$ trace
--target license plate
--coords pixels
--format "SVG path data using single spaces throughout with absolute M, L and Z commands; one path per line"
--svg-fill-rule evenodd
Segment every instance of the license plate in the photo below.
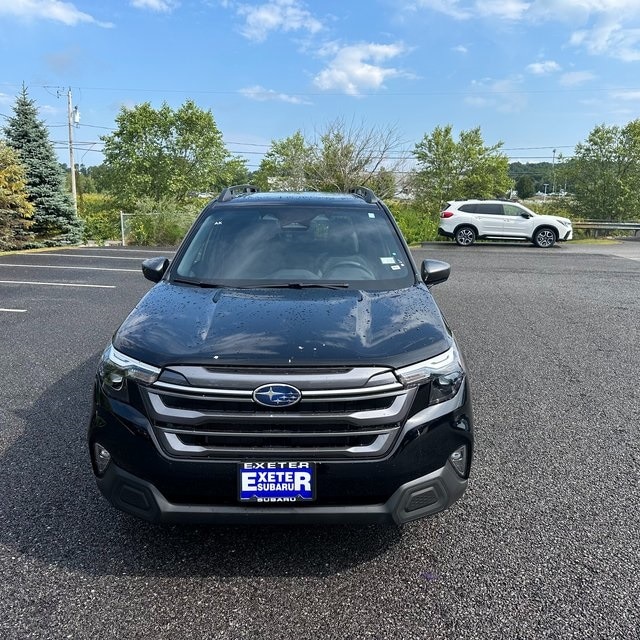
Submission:
M 288 502 L 311 501 L 315 500 L 315 463 L 303 462 L 247 462 L 239 464 L 238 473 L 239 501 L 244 502 Z

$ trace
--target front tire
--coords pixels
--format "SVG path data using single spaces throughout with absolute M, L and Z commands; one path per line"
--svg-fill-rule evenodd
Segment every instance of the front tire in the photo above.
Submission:
M 536 230 L 533 238 L 533 242 L 537 247 L 542 248 L 549 248 L 553 246 L 557 240 L 557 236 L 554 230 L 547 227 Z
M 475 242 L 476 238 L 476 232 L 472 227 L 468 226 L 462 226 L 457 229 L 455 233 L 455 242 L 460 246 L 470 246 Z

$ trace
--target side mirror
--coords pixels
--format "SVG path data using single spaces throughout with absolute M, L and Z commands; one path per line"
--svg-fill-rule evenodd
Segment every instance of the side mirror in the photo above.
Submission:
M 530 213 L 522 211 L 519 215 L 524 218 L 526 219 L 530 219 L 532 217 Z
M 170 263 L 169 259 L 162 257 L 153 257 L 155 258 L 150 258 L 142 262 L 142 271 L 145 278 L 156 283 L 161 280 Z
M 422 262 L 421 269 L 421 277 L 425 284 L 430 287 L 432 286 L 446 281 L 449 277 L 451 269 L 450 264 L 442 261 L 427 259 Z

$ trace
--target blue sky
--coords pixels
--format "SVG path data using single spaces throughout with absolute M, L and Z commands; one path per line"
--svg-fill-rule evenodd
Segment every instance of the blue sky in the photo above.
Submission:
M 373 127 L 396 126 L 408 151 L 437 125 L 451 124 L 455 132 L 480 125 L 486 143 L 502 142 L 511 160 L 533 161 L 552 160 L 552 149 L 569 156 L 596 124 L 624 124 L 640 115 L 640 0 L 352 0 L 314 2 L 298 0 L 73 0 L 0 0 L 0 114 L 7 115 L 23 81 L 38 105 L 54 141 L 59 141 L 61 161 L 69 161 L 63 148 L 66 137 L 66 89 L 70 87 L 81 118 L 73 134 L 77 142 L 76 163 L 101 163 L 99 136 L 109 131 L 121 106 L 148 101 L 158 108 L 164 100 L 176 108 L 188 98 L 212 111 L 229 149 L 248 158 L 250 168 L 255 168 L 271 140 L 284 138 L 299 129 L 311 136 L 336 117 Z

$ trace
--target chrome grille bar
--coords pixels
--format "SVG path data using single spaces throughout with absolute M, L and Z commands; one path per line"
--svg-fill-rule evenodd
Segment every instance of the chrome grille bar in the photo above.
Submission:
M 294 459 L 311 455 L 322 458 L 380 457 L 389 450 L 396 438 L 416 395 L 417 389 L 405 389 L 389 368 L 366 367 L 324 372 L 298 371 L 270 373 L 263 370 L 255 374 L 248 370 L 209 369 L 204 367 L 169 367 L 172 375 L 140 390 L 153 423 L 156 444 L 171 458 L 223 458 L 285 456 Z M 272 409 L 253 403 L 253 391 L 264 385 L 281 383 L 295 386 L 301 391 L 302 399 L 292 406 Z

